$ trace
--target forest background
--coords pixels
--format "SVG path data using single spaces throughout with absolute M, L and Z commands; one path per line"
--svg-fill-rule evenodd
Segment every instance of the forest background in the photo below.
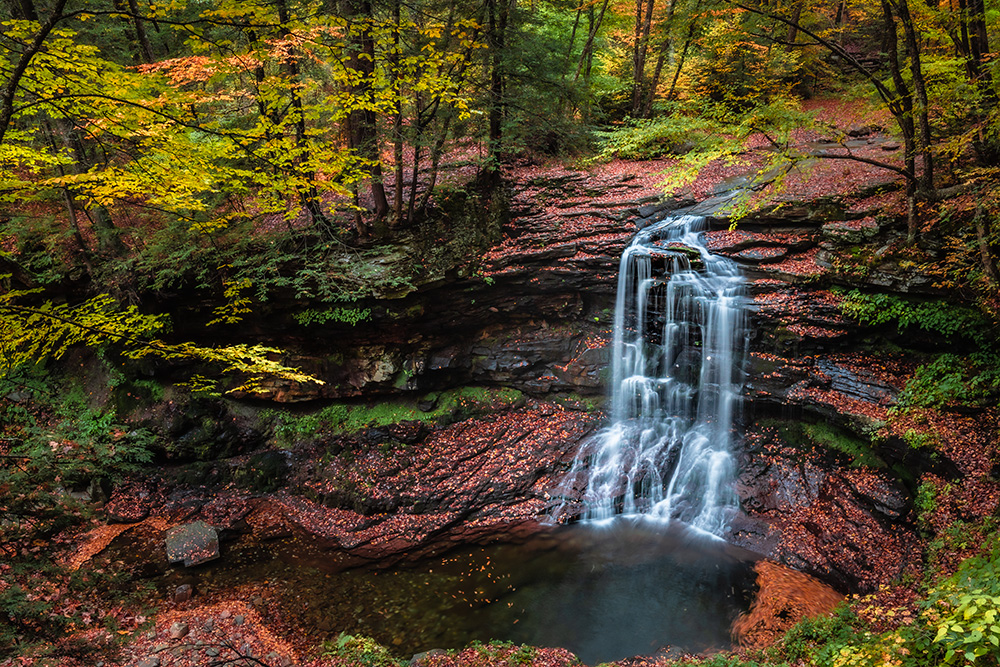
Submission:
M 63 488 L 86 479 L 121 479 L 153 460 L 152 436 L 49 386 L 44 365 L 83 345 L 110 359 L 195 367 L 184 379 L 192 391 L 252 395 L 267 377 L 305 383 L 317 381 L 283 362 L 280 350 L 240 340 L 238 322 L 260 305 L 287 293 L 302 301 L 301 322 L 359 322 L 368 317 L 363 300 L 413 291 L 437 270 L 394 254 L 393 243 L 470 201 L 488 209 L 511 167 L 559 159 L 583 166 L 621 159 L 677 158 L 663 189 L 682 190 L 704 170 L 760 152 L 735 217 L 794 185 L 789 178 L 805 160 L 863 162 L 902 192 L 906 245 L 916 253 L 929 242 L 948 251 L 934 261 L 943 285 L 961 297 L 973 319 L 957 319 L 952 311 L 904 309 L 898 302 L 858 303 L 854 315 L 873 321 L 919 317 L 929 330 L 975 327 L 978 354 L 937 359 L 917 380 L 924 405 L 995 404 L 1000 376 L 997 357 L 1000 137 L 994 41 L 1000 10 L 992 0 L 863 1 L 569 0 L 242 2 L 107 0 L 6 0 L 0 38 L 0 368 L 4 385 L 4 550 L 29 559 L 29 545 L 82 519 Z M 164 296 L 180 293 L 214 304 L 206 327 L 221 331 L 218 344 L 191 343 L 159 308 Z M 995 655 L 1000 626 L 987 621 L 981 631 L 929 621 L 935 641 L 955 640 L 947 661 Z M 2 640 L 12 646 L 50 633 L 44 605 L 36 609 L 6 588 L 3 599 L 10 620 Z M 852 134 L 874 126 L 898 137 L 898 152 L 863 153 L 848 146 Z M 441 248 L 471 276 L 488 238 L 465 238 Z M 849 123 L 810 111 L 812 99 L 853 101 L 865 110 Z M 52 428 L 88 445 L 70 453 L 50 448 Z M 51 396 L 27 411 L 17 397 L 26 390 Z M 969 619 L 988 607 L 969 600 L 951 606 Z M 807 133 L 833 141 L 823 152 L 802 145 Z M 919 640 L 879 637 L 877 647 Z

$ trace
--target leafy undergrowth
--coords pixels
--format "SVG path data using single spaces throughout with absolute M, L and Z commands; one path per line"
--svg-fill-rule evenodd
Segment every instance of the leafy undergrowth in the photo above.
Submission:
M 0 665 L 91 665 L 114 659 L 131 634 L 147 627 L 149 588 L 140 582 L 135 582 L 128 573 L 112 568 L 76 570 L 52 563 L 45 556 L 46 551 L 36 544 L 0 564 L 0 656 L 18 656 L 17 661 L 0 659 Z
M 1000 546 L 992 532 L 985 535 L 973 529 L 967 537 L 986 538 L 976 546 L 979 554 L 967 559 L 951 574 L 933 573 L 924 585 L 885 587 L 873 595 L 853 598 L 849 607 L 843 609 L 836 615 L 801 624 L 787 635 L 773 651 L 774 655 L 794 662 L 803 661 L 823 667 L 894 665 L 901 667 L 952 664 L 996 664 L 1000 654 Z

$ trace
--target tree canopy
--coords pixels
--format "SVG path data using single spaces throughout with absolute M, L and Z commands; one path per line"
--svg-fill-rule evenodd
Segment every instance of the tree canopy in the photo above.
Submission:
M 550 155 L 687 153 L 687 166 L 674 180 L 740 151 L 742 138 L 761 135 L 777 150 L 762 185 L 780 183 L 780 174 L 804 156 L 792 147 L 789 133 L 809 122 L 795 101 L 815 94 L 863 95 L 887 112 L 903 145 L 901 160 L 859 156 L 846 143 L 821 158 L 864 160 L 904 180 L 909 206 L 909 242 L 919 237 L 921 203 L 933 201 L 944 186 L 990 182 L 1000 156 L 991 38 L 998 10 L 987 0 L 951 0 L 937 3 L 714 0 L 531 0 L 306 1 L 291 0 L 146 3 L 141 0 L 11 0 L 0 33 L 0 201 L 7 236 L 9 273 L 23 289 L 66 279 L 72 266 L 89 279 L 78 299 L 137 292 L 137 275 L 153 286 L 246 284 L 262 299 L 271 288 L 295 282 L 299 294 L 320 293 L 340 304 L 412 280 L 412 274 L 374 275 L 363 261 L 333 261 L 334 251 L 361 259 L 375 244 L 435 216 L 447 190 L 474 182 L 494 188 L 504 163 Z M 283 248 L 269 279 L 240 262 L 265 248 Z

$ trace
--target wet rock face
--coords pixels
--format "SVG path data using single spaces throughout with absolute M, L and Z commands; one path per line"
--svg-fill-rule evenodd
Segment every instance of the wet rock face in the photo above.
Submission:
M 871 466 L 853 467 L 846 456 L 831 454 L 829 448 L 807 438 L 799 440 L 787 432 L 798 426 L 795 422 L 772 422 L 767 426 L 757 426 L 748 433 L 741 460 L 738 490 L 745 513 L 733 526 L 732 541 L 796 569 L 807 572 L 846 592 L 869 592 L 899 576 L 908 564 L 919 561 L 920 551 L 908 490 L 885 469 Z M 873 459 L 869 463 L 885 465 Z
M 326 381 L 323 387 L 276 382 L 267 387 L 269 400 L 287 403 L 320 399 L 385 396 L 428 391 L 468 383 L 502 384 L 536 394 L 552 391 L 603 392 L 601 373 L 606 365 L 620 256 L 637 227 L 687 202 L 662 200 L 658 193 L 628 175 L 596 176 L 570 171 L 560 175 L 546 176 L 514 185 L 510 219 L 501 227 L 501 240 L 470 269 L 427 285 L 401 299 L 355 304 L 370 311 L 370 318 L 351 326 L 333 322 L 302 327 L 291 318 L 291 312 L 273 311 L 263 320 L 248 324 L 262 340 L 279 340 L 283 348 L 296 351 L 287 361 Z M 300 332 L 290 343 L 289 332 Z
M 875 447 L 871 439 L 886 423 L 888 412 L 914 366 L 904 358 L 865 352 L 867 330 L 845 319 L 840 307 L 844 297 L 830 285 L 868 289 L 885 283 L 884 276 L 903 272 L 891 261 L 893 232 L 881 228 L 892 224 L 876 210 L 885 202 L 845 197 L 809 203 L 797 202 L 740 221 L 735 231 L 723 220 L 708 234 L 709 248 L 736 261 L 747 274 L 751 337 L 744 392 L 747 429 L 739 464 L 738 490 L 744 512 L 733 525 L 731 540 L 789 566 L 814 575 L 843 591 L 868 592 L 898 576 L 907 561 L 919 557 L 918 538 L 911 510 L 910 491 L 889 470 L 908 456 L 889 442 Z M 858 243 L 870 244 L 879 233 L 887 240 L 881 256 L 861 256 Z M 919 289 L 920 279 L 889 281 L 897 289 Z

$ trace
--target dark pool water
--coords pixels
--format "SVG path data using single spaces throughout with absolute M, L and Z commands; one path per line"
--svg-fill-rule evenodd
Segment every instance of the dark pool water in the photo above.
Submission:
M 500 639 L 539 646 L 568 648 L 589 665 L 637 655 L 651 655 L 666 649 L 695 652 L 729 647 L 729 627 L 736 615 L 747 608 L 753 555 L 714 539 L 697 536 L 680 527 L 665 528 L 621 521 L 603 527 L 575 526 L 553 529 L 521 543 L 457 549 L 440 557 L 388 570 L 358 569 L 343 571 L 330 552 L 298 539 L 280 540 L 257 546 L 235 544 L 219 563 L 171 572 L 162 582 L 165 589 L 184 577 L 203 594 L 253 582 L 267 589 L 267 598 L 279 606 L 281 614 L 310 629 L 311 639 L 333 638 L 341 632 L 371 636 L 403 657 L 433 648 L 461 648 L 473 640 Z

